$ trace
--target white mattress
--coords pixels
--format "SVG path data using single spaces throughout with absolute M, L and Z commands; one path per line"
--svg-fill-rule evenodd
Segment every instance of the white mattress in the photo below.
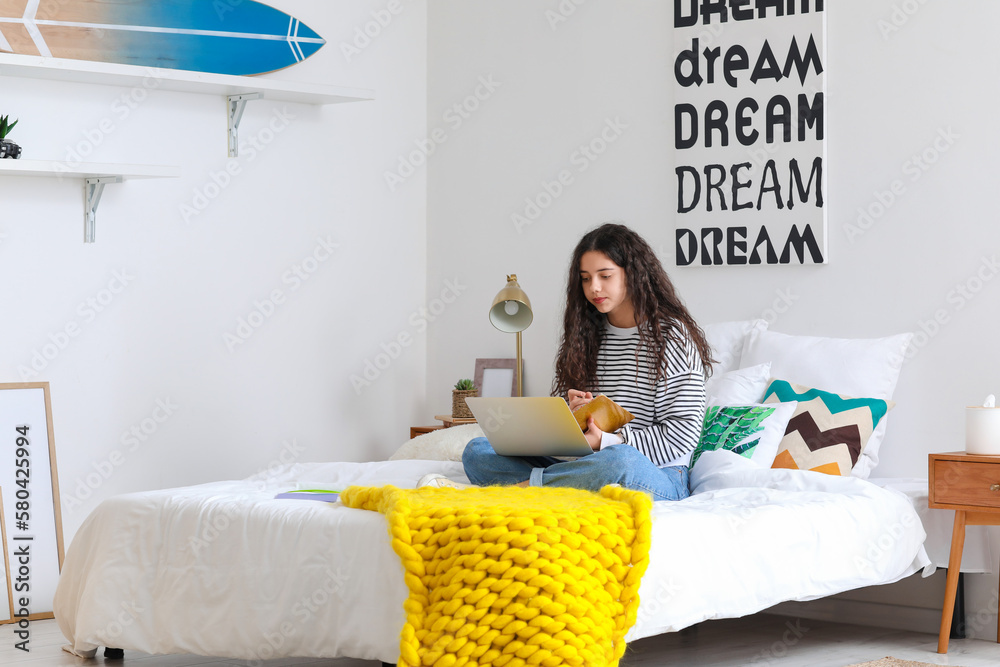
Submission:
M 433 470 L 464 480 L 460 462 L 394 461 L 370 463 L 296 464 L 267 479 L 227 482 L 121 496 L 103 502 L 84 522 L 69 549 L 54 602 L 55 616 L 74 653 L 88 656 L 100 645 L 160 653 L 187 653 L 252 660 L 289 656 L 348 657 L 396 662 L 406 594 L 400 562 L 391 549 L 383 515 L 315 501 L 272 500 L 275 493 L 295 488 L 341 488 L 350 484 L 413 486 L 420 476 Z M 676 630 L 706 619 L 743 616 L 787 600 L 811 599 L 858 587 L 898 580 L 928 566 L 921 523 L 906 496 L 861 480 L 784 470 L 759 470 L 719 475 L 698 486 L 706 491 L 679 502 L 654 502 L 651 563 L 641 586 L 639 615 L 629 640 Z

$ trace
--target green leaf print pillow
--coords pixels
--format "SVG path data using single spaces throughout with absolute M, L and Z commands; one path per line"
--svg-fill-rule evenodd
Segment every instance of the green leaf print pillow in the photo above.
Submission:
M 797 406 L 796 402 L 781 403 L 759 404 L 734 406 L 730 405 L 712 405 L 707 408 L 699 443 L 691 457 L 690 467 L 694 468 L 701 461 L 701 468 L 713 461 L 723 460 L 736 455 L 760 468 L 771 468 L 788 423 Z M 721 458 L 714 452 L 726 452 Z

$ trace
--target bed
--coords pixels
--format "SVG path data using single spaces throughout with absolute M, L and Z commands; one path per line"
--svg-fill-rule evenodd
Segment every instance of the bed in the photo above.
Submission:
M 82 525 L 68 552 L 55 599 L 55 616 L 74 653 L 87 658 L 101 645 L 158 654 L 185 653 L 251 660 L 296 656 L 361 658 L 396 663 L 406 594 L 400 561 L 391 548 L 383 515 L 310 500 L 274 500 L 273 495 L 291 488 L 342 487 L 350 484 L 412 486 L 421 475 L 436 471 L 462 480 L 461 464 L 445 461 L 402 460 L 389 462 L 296 464 L 269 477 L 126 495 L 104 501 Z M 707 619 L 744 616 L 787 600 L 808 600 L 863 586 L 893 582 L 929 566 L 920 519 L 906 495 L 858 479 L 787 470 L 724 471 L 701 483 L 697 493 L 682 502 L 654 502 L 650 565 L 642 581 L 637 622 L 628 635 L 630 640 L 678 630 Z
M 54 602 L 54 614 L 74 654 L 91 657 L 101 645 L 156 654 L 184 653 L 252 660 L 286 657 L 350 657 L 396 663 L 407 595 L 401 562 L 392 549 L 384 515 L 310 500 L 275 500 L 274 494 L 298 488 L 343 488 L 349 485 L 412 487 L 428 472 L 465 480 L 460 457 L 474 426 L 453 428 L 409 441 L 388 462 L 296 464 L 261 478 L 126 495 L 105 500 L 83 523 L 68 550 Z M 840 469 L 844 476 L 770 467 L 793 410 L 781 408 L 760 439 L 776 438 L 774 448 L 758 466 L 730 452 L 706 452 L 692 468 L 692 496 L 682 501 L 653 503 L 649 566 L 640 585 L 637 619 L 625 639 L 632 640 L 682 629 L 705 620 L 745 616 L 787 601 L 810 600 L 861 587 L 890 583 L 934 567 L 925 550 L 918 495 L 865 481 L 876 465 L 887 419 L 870 423 L 861 452 Z M 771 333 L 763 319 L 706 326 L 716 361 L 716 374 L 708 388 L 711 405 L 744 406 L 766 399 L 775 378 L 786 378 L 785 389 L 826 388 L 835 401 L 890 401 L 910 335 L 864 340 L 818 338 Z M 704 466 L 714 455 L 735 457 L 741 465 Z M 849 412 L 863 422 L 869 412 Z

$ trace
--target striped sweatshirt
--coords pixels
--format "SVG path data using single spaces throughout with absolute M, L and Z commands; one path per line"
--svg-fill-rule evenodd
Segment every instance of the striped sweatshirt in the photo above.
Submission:
M 638 327 L 618 328 L 606 323 L 606 331 L 599 348 L 597 366 L 597 392 L 605 394 L 631 412 L 636 418 L 618 432 L 624 443 L 633 446 L 658 466 L 686 464 L 690 454 L 699 442 L 706 405 L 705 382 L 703 364 L 695 346 L 685 332 L 682 343 L 668 342 L 662 362 L 666 377 L 653 385 L 656 373 L 649 363 L 645 347 L 640 347 Z

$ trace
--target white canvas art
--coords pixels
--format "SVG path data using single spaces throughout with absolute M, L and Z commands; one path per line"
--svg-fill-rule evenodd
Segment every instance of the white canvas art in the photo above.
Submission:
M 5 562 L 1 582 L 5 603 L 0 606 L 0 623 L 21 622 L 27 618 L 51 617 L 53 598 L 58 581 L 63 554 L 56 468 L 47 383 L 0 384 L 0 495 L 3 507 L 2 520 L 4 538 Z
M 827 259 L 825 87 L 825 10 L 823 0 L 716 2 L 705 0 L 674 0 L 674 80 L 675 104 L 673 112 L 675 169 L 672 198 L 676 205 L 675 259 L 678 266 L 826 263 Z
M 512 396 L 512 387 L 514 380 L 514 369 L 495 368 L 493 369 L 486 369 L 483 374 L 483 379 L 481 397 L 508 397 Z

